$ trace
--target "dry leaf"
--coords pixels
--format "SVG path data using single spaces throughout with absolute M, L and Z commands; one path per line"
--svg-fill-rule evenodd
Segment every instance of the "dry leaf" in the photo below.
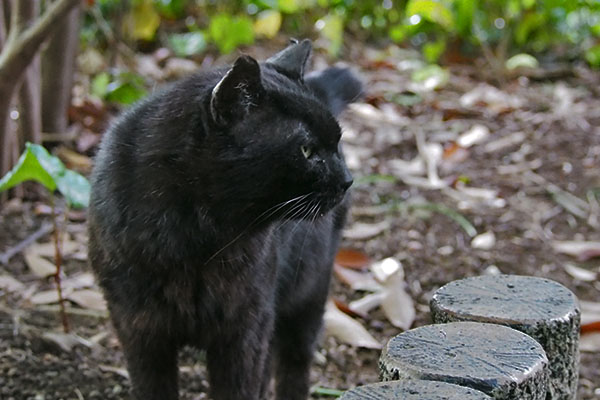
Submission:
M 102 294 L 97 291 L 89 289 L 84 289 L 80 290 L 76 290 L 69 294 L 66 298 L 82 307 L 94 310 L 103 311 L 107 310 L 107 306 Z
M 475 236 L 471 242 L 471 247 L 473 248 L 485 250 L 490 250 L 495 246 L 496 240 L 494 233 L 491 231 L 489 231 Z
M 378 291 L 379 292 L 369 294 L 357 300 L 350 302 L 348 306 L 352 311 L 363 314 L 366 314 L 377 307 L 380 306 L 385 295 L 382 290 Z
M 49 242 L 45 243 L 34 243 L 27 248 L 27 252 L 40 256 L 50 258 L 54 258 L 55 254 L 55 247 L 53 242 Z M 78 250 L 80 244 L 74 241 L 72 241 L 68 235 L 64 235 L 62 242 L 61 251 L 62 257 L 68 256 Z
M 580 301 L 581 317 L 581 324 L 583 325 L 592 323 L 600 320 L 600 303 L 588 301 Z
M 50 341 L 56 344 L 60 347 L 65 351 L 69 352 L 77 345 L 83 345 L 87 347 L 92 347 L 94 344 L 87 340 L 79 336 L 72 333 L 49 332 L 45 332 L 41 335 L 43 339 Z
M 594 332 L 586 335 L 582 335 L 580 339 L 580 343 L 579 347 L 582 352 L 600 352 L 600 332 Z
M 457 143 L 460 147 L 464 148 L 468 148 L 474 145 L 482 142 L 490 135 L 490 131 L 488 127 L 480 124 L 476 124 L 470 129 L 466 132 L 459 136 Z
M 58 296 L 58 292 L 55 290 L 47 290 L 45 291 L 37 292 L 30 299 L 32 303 L 37 305 L 58 303 L 59 299 Z
M 121 368 L 104 365 L 99 365 L 100 370 L 106 372 L 111 372 L 116 374 L 124 378 L 129 379 L 129 375 L 127 370 L 125 368 Z
M 327 334 L 332 335 L 341 342 L 349 345 L 373 349 L 381 349 L 381 345 L 365 328 L 361 323 L 345 314 L 337 308 L 333 302 L 328 301 L 324 317 L 324 323 Z
M 388 278 L 385 284 L 384 295 L 381 306 L 388 320 L 395 326 L 404 330 L 410 329 L 416 317 L 416 312 L 414 302 L 412 298 L 406 291 L 406 285 L 403 274 L 399 271 Z
M 598 273 L 582 268 L 570 263 L 565 263 L 564 267 L 566 272 L 570 275 L 577 280 L 581 281 L 592 282 L 598 279 Z
M 337 253 L 335 259 L 335 263 L 345 268 L 362 269 L 366 268 L 370 264 L 370 259 L 363 253 L 359 251 L 350 249 L 340 249 Z
M 43 258 L 39 255 L 29 250 L 27 250 L 24 255 L 25 261 L 27 265 L 34 275 L 43 278 L 54 275 L 56 272 L 56 266 L 51 262 Z
M 591 258 L 600 256 L 600 242 L 588 241 L 553 241 L 553 247 L 555 251 L 576 257 L 579 261 L 585 261 Z
M 95 279 L 93 273 L 85 272 L 70 276 L 66 279 L 63 279 L 61 283 L 63 288 L 68 288 L 77 289 L 88 288 L 94 286 Z
M 364 313 L 354 310 L 347 304 L 339 299 L 333 298 L 332 300 L 338 309 L 351 317 L 356 318 L 368 319 L 368 316 Z
M 341 282 L 346 284 L 354 290 L 376 291 L 381 290 L 381 286 L 373 277 L 371 273 L 367 272 L 361 272 L 346 268 L 336 264 L 334 264 L 334 272 L 336 276 Z
M 376 223 L 372 224 L 366 223 L 362 223 L 358 222 L 353 224 L 349 229 L 345 229 L 343 233 L 344 237 L 348 239 L 355 240 L 365 240 L 377 236 L 383 232 L 390 227 L 390 222 L 386 220 Z
M 402 266 L 400 262 L 393 258 L 387 258 L 379 262 L 375 263 L 371 266 L 371 270 L 375 278 L 380 282 L 384 283 L 393 275 L 398 273 L 401 275 L 401 279 L 404 279 L 404 272 Z
M 8 292 L 16 292 L 21 290 L 24 288 L 24 284 L 17 280 L 13 277 L 9 275 L 0 275 L 0 289 L 4 290 Z

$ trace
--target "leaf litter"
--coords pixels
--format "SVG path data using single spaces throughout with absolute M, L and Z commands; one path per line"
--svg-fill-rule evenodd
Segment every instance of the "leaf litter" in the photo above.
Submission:
M 443 67 L 448 79 L 434 91 L 414 83 L 413 72 L 424 64 L 405 49 L 384 52 L 350 44 L 348 50 L 355 53 L 370 92 L 365 103 L 354 104 L 343 116 L 344 136 L 348 163 L 355 176 L 354 201 L 342 247 L 357 249 L 371 260 L 395 259 L 401 264 L 404 275 L 391 275 L 386 282 L 378 281 L 367 267 L 351 269 L 336 264 L 333 294 L 339 302 L 366 311 L 352 318 L 336 308 L 327 307 L 360 325 L 372 337 L 357 342 L 380 346 L 402 329 L 389 322 L 383 306 L 385 284 L 401 288 L 406 297 L 391 300 L 396 311 L 414 312 L 414 322 L 409 325 L 410 315 L 399 315 L 395 325 L 418 326 L 428 323 L 427 305 L 432 291 L 452 280 L 485 273 L 511 273 L 541 276 L 559 281 L 570 289 L 584 302 L 598 302 L 600 283 L 590 277 L 598 271 L 597 250 L 557 251 L 556 242 L 599 242 L 598 203 L 600 152 L 600 101 L 591 89 L 599 85 L 596 73 L 574 74 L 572 80 L 559 83 L 515 76 L 499 88 L 479 79 L 479 66 L 460 65 Z M 317 387 L 343 389 L 377 380 L 377 351 L 358 351 L 338 337 L 326 336 L 320 352 L 325 361 L 314 366 L 312 373 L 319 378 Z M 81 353 L 85 363 L 103 367 L 85 370 L 95 381 L 78 382 L 86 399 L 90 390 L 100 390 L 104 399 L 116 399 L 127 382 L 120 377 L 127 374 L 112 332 L 107 336 L 105 352 Z M 596 331 L 582 334 L 580 400 L 597 399 L 600 368 Z M 85 105 L 93 104 L 84 97 L 75 109 L 81 115 L 73 119 L 86 131 L 77 141 L 78 150 L 89 155 L 94 149 L 111 109 L 100 103 L 86 111 Z M 26 299 L 53 287 L 39 278 L 40 290 L 30 283 L 32 274 L 21 257 L 12 257 L 0 273 L 7 283 L 0 290 L 16 285 L 1 301 L 22 301 L 18 294 L 33 290 Z M 4 231 L 0 233 L 0 240 L 13 245 L 35 230 L 40 224 L 22 223 L 30 214 L 21 211 L 27 203 L 0 210 Z M 45 357 L 27 356 L 5 367 L 32 370 L 44 361 L 44 369 L 64 370 L 64 375 L 75 378 L 81 375 L 69 357 L 39 353 Z M 198 64 L 168 56 L 148 67 L 161 79 L 198 70 Z M 108 320 L 96 317 L 78 323 L 86 338 L 110 331 Z M 85 252 L 75 246 L 66 261 L 66 282 L 82 270 Z M 1 342 L 0 349 L 31 354 L 23 333 Z M 183 395 L 193 398 L 206 387 L 185 374 L 180 385 Z M 471 245 L 476 237 L 493 231 L 494 241 L 488 238 L 485 252 Z M 92 282 L 66 284 L 67 291 L 98 290 Z M 584 320 L 584 328 L 596 323 L 597 317 L 582 307 Z M 71 382 L 55 389 L 65 398 L 74 396 Z M 25 309 L 22 323 L 41 324 Z M 12 327 L 15 321 L 0 313 L 1 323 Z M 53 249 L 49 246 L 40 256 L 52 261 Z M 48 313 L 53 305 L 39 305 L 36 312 Z M 72 158 L 73 165 L 85 166 L 88 160 Z M 55 323 L 55 315 L 50 313 L 42 326 Z M 357 325 L 342 323 L 342 331 L 354 330 Z M 78 353 L 87 346 L 74 346 Z M 182 358 L 193 360 L 185 351 Z M 169 71 L 167 66 L 182 65 Z M 73 304 L 72 310 L 84 310 Z

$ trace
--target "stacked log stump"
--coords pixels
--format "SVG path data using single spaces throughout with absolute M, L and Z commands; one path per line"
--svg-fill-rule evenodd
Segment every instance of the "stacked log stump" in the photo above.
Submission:
M 474 277 L 452 282 L 437 290 L 430 303 L 433 323 L 407 331 L 391 339 L 384 348 L 379 362 L 381 382 L 356 388 L 345 393 L 340 399 L 347 400 L 421 399 L 426 400 L 449 399 L 548 400 L 575 400 L 578 382 L 580 313 L 577 298 L 565 287 L 549 279 L 509 275 Z

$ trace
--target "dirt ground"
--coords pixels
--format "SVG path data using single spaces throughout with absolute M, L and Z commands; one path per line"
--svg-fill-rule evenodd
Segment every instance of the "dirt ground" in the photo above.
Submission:
M 365 101 L 348 110 L 343 117 L 347 160 L 355 175 L 354 203 L 343 247 L 358 249 L 375 261 L 392 256 L 401 262 L 406 274 L 407 290 L 415 302 L 417 315 L 413 327 L 429 323 L 428 304 L 433 292 L 445 283 L 465 277 L 496 272 L 546 277 L 565 285 L 583 301 L 600 302 L 599 259 L 582 260 L 556 252 L 554 241 L 600 241 L 600 103 L 598 74 L 575 66 L 560 76 L 513 77 L 501 82 L 484 82 L 485 70 L 476 64 L 449 67 L 449 82 L 435 91 L 411 79 L 413 54 L 397 50 L 350 53 L 365 80 L 368 94 Z M 124 359 L 105 313 L 69 303 L 70 323 L 80 342 L 59 344 L 48 333 L 61 331 L 56 305 L 31 301 L 35 294 L 53 287 L 52 281 L 37 278 L 28 267 L 22 252 L 0 267 L 0 275 L 15 278 L 22 286 L 0 289 L 0 400 L 127 399 L 129 384 L 124 375 Z M 378 350 L 355 348 L 325 334 L 312 373 L 312 383 L 321 388 L 344 389 L 377 381 Z M 24 202 L 11 202 L 0 211 L 0 254 L 32 235 L 48 219 L 36 190 L 27 190 Z M 180 390 L 182 399 L 206 399 L 207 381 L 201 353 L 186 349 L 181 356 Z M 582 352 L 579 388 L 579 400 L 600 399 L 600 352 Z M 66 229 L 81 248 L 65 260 L 65 278 L 89 271 L 85 261 L 85 222 L 80 213 L 72 213 Z M 361 322 L 381 344 L 401 331 L 388 322 L 380 309 Z M 493 232 L 493 240 L 478 247 L 450 209 L 469 220 L 478 233 Z M 334 278 L 332 295 L 344 303 L 364 295 Z M 569 273 L 565 266 L 572 265 L 597 274 L 595 279 L 587 280 Z M 464 134 L 475 127 L 475 143 L 469 143 Z M 417 165 L 420 158 L 429 160 L 429 172 Z M 38 242 L 49 242 L 47 234 Z

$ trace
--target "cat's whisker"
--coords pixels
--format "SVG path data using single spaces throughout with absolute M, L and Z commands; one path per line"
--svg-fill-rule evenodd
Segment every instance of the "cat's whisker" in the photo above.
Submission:
M 205 265 L 212 260 L 223 251 L 233 244 L 238 240 L 253 227 L 273 215 L 287 205 L 295 201 L 300 202 L 312 194 L 312 192 L 306 194 L 298 196 L 292 199 L 283 202 L 271 207 L 262 213 L 257 217 L 238 235 L 224 246 L 218 250 L 210 257 L 205 261 Z

